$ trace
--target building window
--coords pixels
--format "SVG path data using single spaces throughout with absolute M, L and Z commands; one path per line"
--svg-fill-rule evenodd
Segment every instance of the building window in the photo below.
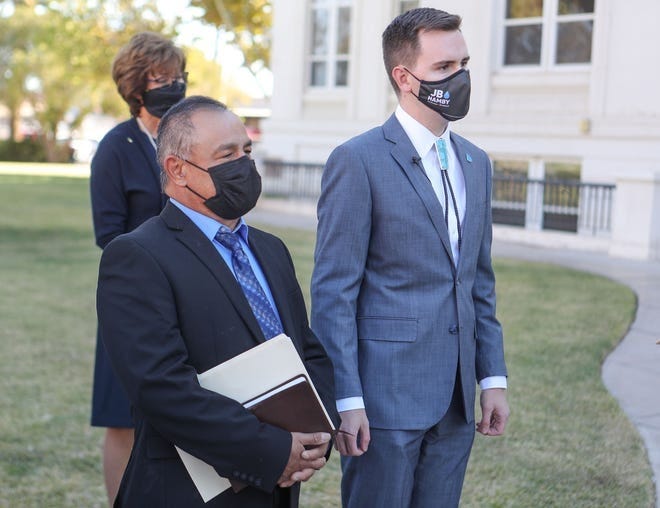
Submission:
M 493 165 L 492 215 L 493 214 L 493 223 L 517 226 L 525 226 L 526 207 L 528 186 L 528 162 L 513 160 L 494 160 Z
M 313 87 L 346 87 L 349 82 L 349 64 L 351 21 L 351 0 L 313 0 L 311 6 L 311 34 L 309 84 Z
M 594 18 L 594 8 L 595 0 L 506 0 L 504 12 L 504 39 L 503 62 L 504 66 L 519 66 L 523 65 L 547 67 L 568 64 L 589 64 L 591 60 L 592 38 Z
M 593 199 L 586 192 L 580 180 L 581 167 L 579 163 L 571 163 L 536 160 L 531 161 L 517 160 L 493 160 L 492 218 L 494 223 L 524 227 L 531 229 L 555 230 L 577 232 L 581 202 L 584 209 L 591 207 Z
M 581 168 L 580 164 L 551 162 L 544 162 L 545 181 L 543 193 L 543 220 L 542 225 L 543 229 L 577 232 L 580 197 L 580 178 Z
M 419 7 L 419 0 L 401 0 L 397 3 L 399 3 L 399 14 L 401 14 L 409 10 L 414 9 Z

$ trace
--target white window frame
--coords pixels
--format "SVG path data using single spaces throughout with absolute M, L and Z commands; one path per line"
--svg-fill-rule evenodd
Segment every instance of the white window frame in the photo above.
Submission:
M 309 90 L 347 89 L 351 83 L 351 52 L 353 48 L 353 34 L 354 12 L 351 0 L 310 0 L 309 7 L 308 39 L 306 83 Z M 315 9 L 324 9 L 328 11 L 328 28 L 326 36 L 327 53 L 322 55 L 316 55 L 312 53 L 313 45 L 313 38 L 312 29 L 314 21 L 314 13 Z M 337 45 L 339 8 L 349 7 L 350 11 L 351 29 L 349 35 L 349 54 L 337 54 Z M 326 83 L 322 85 L 312 84 L 312 65 L 316 62 L 322 62 L 326 64 Z M 346 85 L 336 85 L 336 66 L 337 62 L 346 62 L 348 75 Z
M 591 62 L 585 63 L 556 63 L 557 28 L 560 23 L 579 21 L 591 21 L 595 24 L 595 12 L 598 6 L 598 0 L 594 4 L 594 12 L 588 13 L 561 15 L 557 13 L 559 0 L 543 0 L 543 10 L 542 15 L 538 17 L 507 19 L 507 0 L 499 0 L 500 25 L 499 32 L 499 52 L 497 61 L 499 69 L 506 71 L 512 70 L 517 71 L 521 70 L 562 71 L 588 70 L 591 66 Z M 529 24 L 541 24 L 542 30 L 540 60 L 539 64 L 505 64 L 506 27 L 525 25 Z M 592 34 L 592 53 L 591 58 L 593 61 L 593 31 Z

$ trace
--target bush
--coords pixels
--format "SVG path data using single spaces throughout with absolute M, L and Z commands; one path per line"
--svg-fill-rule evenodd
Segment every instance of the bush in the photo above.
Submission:
M 40 141 L 33 139 L 27 139 L 19 142 L 11 140 L 0 141 L 0 160 L 6 161 L 29 162 L 47 162 L 47 158 L 45 149 L 43 145 Z
M 30 162 L 71 162 L 72 158 L 71 147 L 67 144 L 59 144 L 54 147 L 50 161 L 49 159 L 44 140 L 40 138 L 28 138 L 19 142 L 11 140 L 6 140 L 0 141 L 0 161 Z

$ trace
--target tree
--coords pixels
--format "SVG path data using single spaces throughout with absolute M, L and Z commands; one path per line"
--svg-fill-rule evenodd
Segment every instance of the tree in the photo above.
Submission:
M 271 0 L 191 0 L 191 6 L 198 7 L 204 10 L 203 18 L 206 22 L 215 26 L 220 30 L 228 34 L 235 45 L 242 52 L 244 59 L 244 64 L 253 74 L 261 68 L 269 66 L 270 48 L 270 30 L 272 22 L 272 5 Z
M 0 97 L 9 111 L 9 119 L 10 139 L 14 140 L 18 138 L 19 109 L 25 97 L 25 83 L 32 67 L 32 46 L 31 41 L 35 34 L 23 12 L 19 12 L 11 18 L 0 17 Z
M 132 0 L 93 3 L 82 0 L 61 1 L 15 1 L 9 15 L 0 18 L 0 74 L 4 78 L 0 83 L 1 98 L 10 111 L 12 137 L 16 139 L 16 127 L 19 109 L 24 102 L 31 104 L 41 126 L 42 138 L 49 160 L 56 159 L 56 135 L 58 124 L 75 108 L 79 114 L 68 122 L 74 128 L 87 111 L 103 109 L 117 112 L 126 110 L 114 88 L 110 75 L 111 62 L 117 50 L 136 32 L 146 30 L 163 32 L 165 24 L 153 0 L 141 1 L 139 10 L 134 8 Z

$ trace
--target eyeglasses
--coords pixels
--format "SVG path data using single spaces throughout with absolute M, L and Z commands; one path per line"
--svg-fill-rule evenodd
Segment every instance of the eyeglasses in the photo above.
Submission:
M 174 82 L 181 84 L 187 84 L 188 72 L 184 72 L 183 74 L 172 78 L 171 77 L 159 76 L 155 78 L 147 78 L 148 82 L 154 83 L 160 86 L 170 85 Z

